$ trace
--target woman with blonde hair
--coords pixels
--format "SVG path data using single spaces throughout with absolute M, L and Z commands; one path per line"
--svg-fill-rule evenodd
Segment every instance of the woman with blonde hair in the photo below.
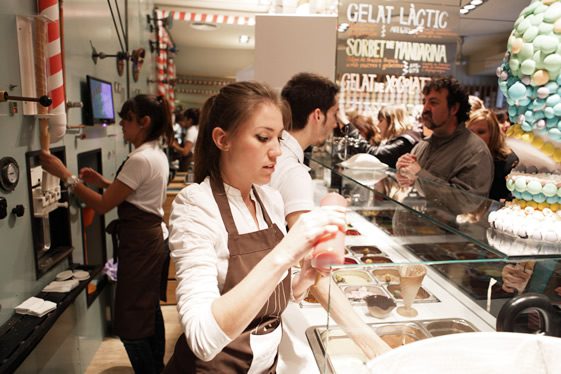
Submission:
M 395 169 L 397 160 L 400 156 L 411 151 L 414 146 L 420 139 L 421 133 L 415 130 L 413 124 L 408 117 L 404 106 L 387 106 L 380 109 L 378 113 L 378 121 L 374 128 L 374 145 L 364 143 L 360 148 L 360 152 L 372 154 L 382 162 Z
M 494 112 L 488 109 L 480 109 L 471 113 L 466 127 L 480 137 L 487 145 L 494 159 L 494 178 L 489 197 L 496 200 L 505 199 L 511 199 L 511 195 L 509 191 L 506 187 L 506 177 L 518 163 L 518 156 L 505 144 L 505 137 L 500 128 L 499 122 Z

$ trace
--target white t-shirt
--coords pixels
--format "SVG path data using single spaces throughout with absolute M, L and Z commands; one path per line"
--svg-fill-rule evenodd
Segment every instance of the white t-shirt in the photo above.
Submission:
M 280 192 L 284 201 L 285 215 L 299 211 L 307 211 L 314 208 L 314 193 L 312 179 L 309 173 L 309 168 L 304 163 L 304 152 L 297 140 L 285 130 L 282 135 L 282 140 L 281 144 L 282 154 L 278 157 L 274 172 L 269 185 Z
M 160 148 L 157 141 L 155 140 L 143 144 L 131 152 L 121 171 L 116 178 L 134 191 L 126 198 L 126 201 L 147 212 L 163 217 L 164 213 L 163 206 L 166 196 L 166 191 L 169 174 L 169 169 L 168 160 L 165 154 Z
M 178 311 L 188 344 L 197 357 L 204 359 L 211 359 L 223 349 L 231 340 L 221 329 L 214 318 L 211 308 L 213 301 L 218 298 L 223 287 L 228 269 L 229 250 L 227 245 L 228 235 L 210 186 L 209 177 L 200 184 L 193 184 L 183 189 L 174 200 L 170 217 L 170 240 L 171 256 L 174 260 L 178 285 L 176 291 Z M 250 196 L 256 203 L 259 228 L 255 223 L 238 190 L 228 185 L 224 185 L 235 224 L 239 234 L 265 229 L 267 225 L 263 218 L 262 212 L 252 192 Z M 261 354 L 260 360 L 254 359 L 250 372 L 262 372 L 272 365 L 281 337 L 281 327 L 275 332 L 258 337 L 264 337 L 256 348 L 259 353 L 266 351 L 272 353 L 271 358 L 268 354 Z M 284 232 L 284 214 L 282 200 L 278 192 L 267 186 L 255 186 L 258 193 L 272 221 Z
M 189 142 L 193 143 L 193 147 L 192 147 L 191 151 L 193 154 L 195 150 L 195 146 L 198 135 L 199 129 L 198 125 L 193 125 L 187 129 L 186 137 L 185 138 L 185 142 Z
M 304 152 L 297 140 L 289 132 L 283 131 L 281 145 L 282 153 L 278 160 L 269 185 L 280 192 L 284 201 L 285 215 L 295 212 L 314 209 L 314 189 L 309 167 L 304 164 Z M 279 357 L 277 369 L 277 373 L 318 373 L 317 366 L 304 334 L 305 324 L 301 309 L 291 301 L 282 316 L 283 330 L 283 337 L 279 350 Z

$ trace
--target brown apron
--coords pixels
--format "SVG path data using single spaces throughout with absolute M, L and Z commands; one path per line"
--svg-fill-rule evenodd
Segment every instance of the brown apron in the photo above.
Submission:
M 268 334 L 280 325 L 280 316 L 286 307 L 291 289 L 289 274 L 277 286 L 269 299 L 243 333 L 229 344 L 214 358 L 210 361 L 206 362 L 199 359 L 194 355 L 187 344 L 185 334 L 181 335 L 176 344 L 173 356 L 166 367 L 163 373 L 234 373 L 247 372 L 250 368 L 253 357 L 250 345 L 250 334 L 260 335 Z M 230 254 L 225 282 L 221 294 L 226 293 L 241 281 L 276 245 L 283 237 L 283 233 L 270 219 L 261 200 L 254 189 L 254 194 L 260 206 L 268 228 L 266 229 L 240 235 L 237 230 L 222 182 L 216 182 L 211 179 L 211 187 L 228 234 L 228 247 Z M 275 373 L 277 357 L 267 373 Z
M 161 224 L 163 218 L 156 215 L 142 210 L 130 203 L 125 201 L 118 206 L 118 222 L 116 229 L 118 236 L 118 266 L 114 322 L 116 335 L 127 340 L 135 340 L 153 336 L 155 332 L 155 311 L 159 304 L 162 269 L 166 255 Z

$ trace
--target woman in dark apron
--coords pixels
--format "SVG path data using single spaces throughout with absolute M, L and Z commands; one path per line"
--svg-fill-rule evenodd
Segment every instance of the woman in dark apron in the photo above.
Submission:
M 160 138 L 164 137 L 167 141 L 174 141 L 168 102 L 164 98 L 145 95 L 139 95 L 124 103 L 120 114 L 124 140 L 132 143 L 135 149 L 120 167 L 113 183 L 90 168 L 80 169 L 80 178 L 73 175 L 59 159 L 49 154 L 41 154 L 41 163 L 44 169 L 63 180 L 70 190 L 89 207 L 101 215 L 117 206 L 119 219 L 110 225 L 117 244 L 114 250 L 118 255 L 118 267 L 114 322 L 115 332 L 122 340 L 132 365 L 136 373 L 158 373 L 162 370 L 165 344 L 164 324 L 159 304 L 161 279 L 167 254 L 162 223 L 163 209 L 169 170 L 167 158 L 159 146 Z M 86 186 L 82 181 L 100 188 L 106 191 L 101 195 Z
M 303 270 L 291 280 L 290 267 L 304 259 L 319 238 L 330 235 L 344 227 L 344 211 L 322 207 L 305 215 L 294 226 L 288 235 L 284 236 L 284 210 L 280 193 L 267 186 L 280 152 L 279 138 L 283 129 L 282 103 L 271 89 L 258 83 L 240 82 L 223 87 L 219 94 L 207 100 L 202 111 L 200 132 L 195 149 L 195 183 L 182 191 L 174 202 L 170 219 L 170 244 L 179 282 L 177 289 L 178 308 L 185 333 L 177 341 L 173 355 L 164 373 L 274 373 L 282 330 L 280 316 L 290 298 L 299 299 L 316 279 L 316 272 L 309 267 L 309 260 L 303 260 Z

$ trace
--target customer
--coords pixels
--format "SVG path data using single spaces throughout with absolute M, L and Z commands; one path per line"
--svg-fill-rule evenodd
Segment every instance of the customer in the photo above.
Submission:
M 368 145 L 364 143 L 359 146 L 359 152 L 371 154 L 392 168 L 395 168 L 398 158 L 402 155 L 411 151 L 414 145 L 418 143 L 421 137 L 421 132 L 413 130 L 413 124 L 410 122 L 405 109 L 403 106 L 389 106 L 380 108 L 378 115 L 378 121 L 375 126 L 374 145 Z
M 493 160 L 487 147 L 481 139 L 467 129 L 464 123 L 469 117 L 470 107 L 467 94 L 458 81 L 450 77 L 432 79 L 423 89 L 424 101 L 422 116 L 423 124 L 433 132 L 430 138 L 421 140 L 413 149 L 411 153 L 404 154 L 398 160 L 396 166 L 399 171 L 398 175 L 403 183 L 412 183 L 417 176 L 427 180 L 442 181 L 461 189 L 483 196 L 488 196 L 493 178 Z
M 353 112 L 346 114 L 349 121 L 353 128 L 350 132 L 348 136 L 359 138 L 363 140 L 365 144 L 370 144 L 374 143 L 375 139 L 375 128 L 374 123 L 370 115 L 360 114 L 357 112 Z
M 322 143 L 333 127 L 332 123 L 337 120 L 337 112 L 338 86 L 327 78 L 309 73 L 301 73 L 292 77 L 283 88 L 281 94 L 284 100 L 289 104 L 292 115 L 292 127 L 284 132 L 281 144 L 282 154 L 278 159 L 276 169 L 271 179 L 270 186 L 280 191 L 284 201 L 284 212 L 290 233 L 300 216 L 314 208 L 313 190 L 314 186 L 308 168 L 303 162 L 303 147 Z M 368 358 L 373 358 L 378 348 L 375 336 L 368 334 L 369 328 L 362 321 L 361 317 L 357 315 L 340 289 L 330 287 L 330 277 L 318 278 L 310 292 L 326 309 L 330 300 L 330 314 L 340 326 L 346 323 L 347 330 L 352 329 L 349 333 Z M 279 372 L 306 372 L 316 369 L 307 365 L 315 365 L 313 357 L 306 358 L 307 343 L 298 323 L 297 327 L 294 321 L 302 319 L 300 308 L 295 305 L 289 305 L 283 317 L 284 334 L 279 353 Z M 324 125 L 320 127 L 321 121 L 318 122 L 318 111 L 325 114 Z M 289 360 L 291 367 L 286 364 Z
M 509 117 L 507 111 L 503 110 L 500 110 L 495 113 L 497 117 L 498 123 L 499 121 L 499 126 L 502 132 L 506 134 L 507 130 L 510 128 L 511 124 L 509 121 Z
M 481 109 L 471 113 L 470 118 L 467 124 L 468 129 L 470 130 L 482 139 L 488 147 L 494 160 L 494 176 L 489 196 L 492 200 L 511 200 L 512 196 L 506 185 L 506 177 L 519 162 L 517 155 L 506 145 L 504 135 L 500 128 L 496 115 L 491 110 L 485 109 Z
M 339 208 L 321 208 L 302 217 L 284 238 L 284 222 L 283 205 L 280 193 L 264 185 L 269 182 L 280 152 L 280 141 L 283 129 L 282 102 L 270 88 L 257 83 L 239 82 L 224 86 L 218 94 L 208 99 L 202 110 L 200 135 L 197 141 L 195 159 L 195 183 L 180 192 L 172 206 L 170 243 L 179 283 L 177 288 L 178 308 L 184 333 L 177 341 L 173 355 L 164 373 L 180 373 L 211 372 L 215 373 L 274 372 L 278 347 L 282 334 L 280 316 L 289 298 L 301 299 L 318 274 L 305 258 L 301 272 L 291 280 L 290 267 L 304 259 L 319 238 L 343 229 L 345 222 L 344 212 Z
M 114 248 L 118 256 L 118 266 L 114 324 L 116 333 L 122 339 L 135 373 L 158 373 L 162 370 L 165 344 L 164 324 L 159 304 L 160 292 L 160 281 L 167 250 L 164 246 L 164 236 L 168 235 L 162 222 L 163 212 L 162 206 L 165 198 L 168 178 L 168 160 L 159 146 L 159 140 L 162 136 L 169 142 L 173 140 L 173 131 L 168 103 L 162 96 L 138 95 L 124 103 L 120 113 L 124 140 L 132 143 L 135 148 L 119 169 L 113 183 L 89 167 L 80 170 L 80 180 L 72 174 L 59 159 L 47 153 L 41 153 L 41 163 L 44 169 L 64 181 L 71 191 L 89 207 L 93 208 L 98 214 L 103 214 L 118 206 L 118 248 Z M 85 185 L 82 181 L 105 190 L 104 194 L 99 194 Z
M 468 100 L 471 108 L 470 109 L 471 113 L 472 112 L 482 109 L 485 109 L 485 105 L 482 99 L 477 96 L 473 95 L 469 95 Z

